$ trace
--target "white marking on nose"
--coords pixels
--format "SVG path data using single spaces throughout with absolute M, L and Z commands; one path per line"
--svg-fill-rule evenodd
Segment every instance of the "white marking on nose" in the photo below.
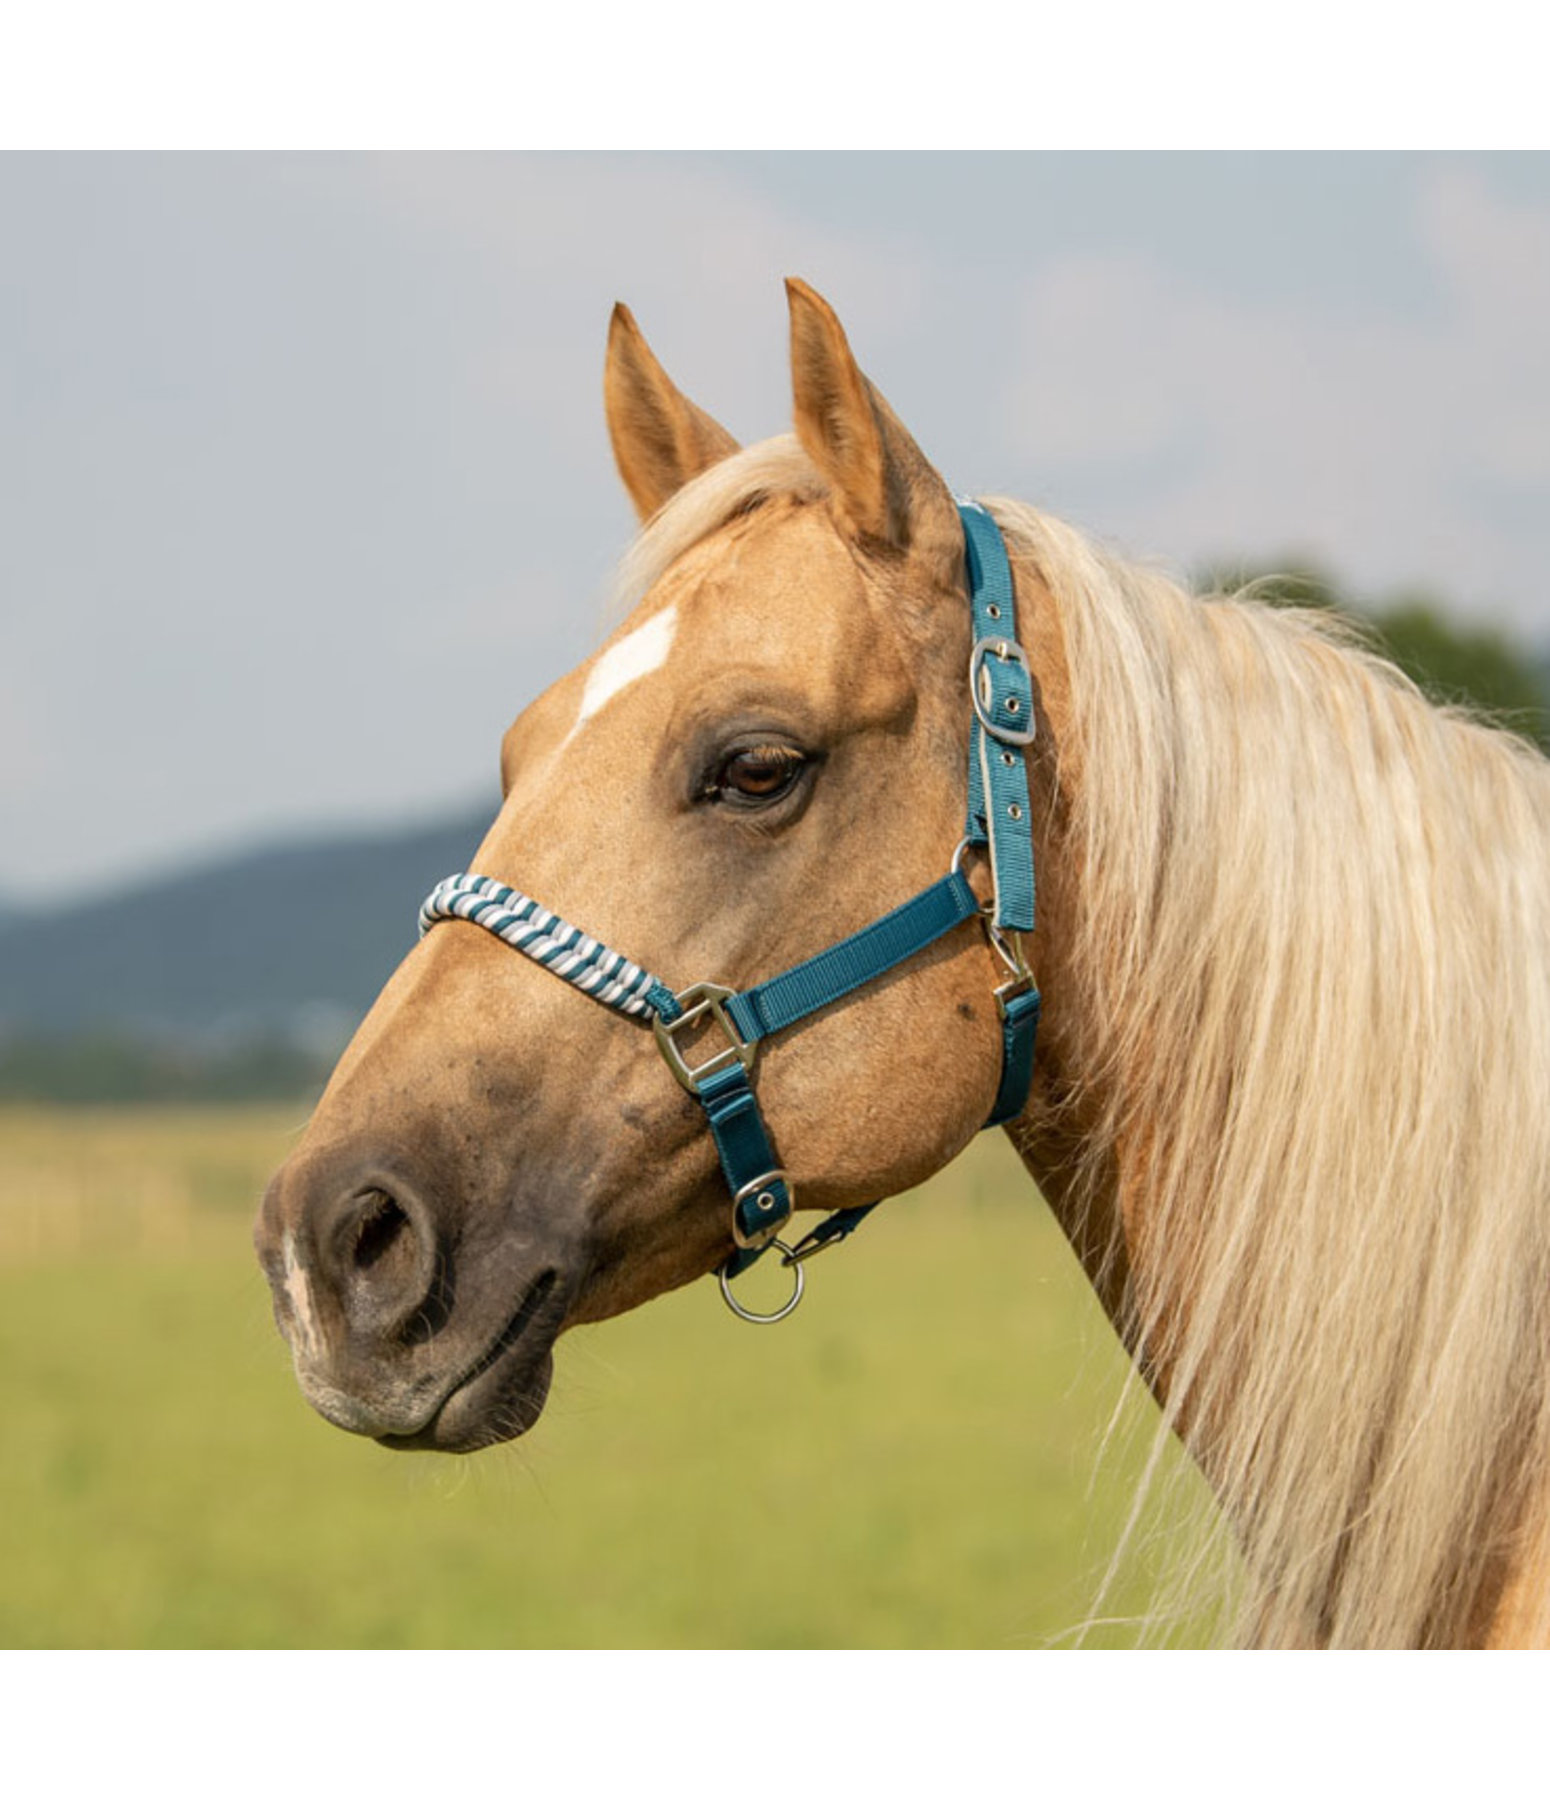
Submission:
M 588 676 L 577 717 L 566 741 L 575 735 L 585 722 L 625 688 L 662 665 L 669 654 L 676 628 L 676 604 L 672 604 L 650 618 L 602 654 Z
M 289 1300 L 296 1333 L 293 1349 L 300 1355 L 309 1359 L 316 1357 L 321 1346 L 319 1333 L 313 1309 L 308 1278 L 297 1257 L 293 1235 L 287 1231 L 282 1242 L 284 1270 L 284 1289 Z

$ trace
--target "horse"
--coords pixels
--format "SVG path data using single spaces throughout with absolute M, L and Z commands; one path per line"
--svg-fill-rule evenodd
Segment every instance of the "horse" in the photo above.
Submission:
M 744 447 L 673 384 L 623 305 L 610 323 L 603 394 L 614 458 L 642 526 L 618 573 L 623 620 L 604 645 L 520 714 L 501 744 L 503 802 L 475 862 L 506 943 L 454 894 L 381 991 L 262 1203 L 254 1237 L 303 1393 L 329 1421 L 394 1447 L 467 1452 L 528 1430 L 544 1406 L 557 1336 L 758 1254 L 769 1238 L 727 1203 L 729 1166 L 692 1083 L 672 1080 L 647 1023 L 553 975 L 578 955 L 610 995 L 655 984 L 658 1040 L 691 1012 L 711 1062 L 758 1078 L 757 1204 L 859 1214 L 941 1170 L 984 1126 L 1009 1078 L 1004 991 L 1045 996 L 1036 1057 L 1004 1126 L 1173 1433 L 1205 1476 L 1244 1570 L 1226 1636 L 1258 1646 L 1487 1646 L 1550 1642 L 1550 765 L 1512 734 L 1427 700 L 1348 625 L 1245 595 L 1194 595 L 1017 500 L 978 503 L 1005 555 L 1016 634 L 987 659 L 971 618 L 965 510 L 861 367 L 831 306 L 789 280 L 794 433 Z M 964 676 L 972 657 L 1026 672 L 1031 708 L 1017 750 L 1039 898 L 1036 930 L 996 930 L 991 856 L 963 833 L 971 733 L 1011 766 Z M 728 1021 L 726 996 L 856 937 L 951 871 L 969 914 L 756 1047 Z M 535 907 L 550 967 L 508 947 Z

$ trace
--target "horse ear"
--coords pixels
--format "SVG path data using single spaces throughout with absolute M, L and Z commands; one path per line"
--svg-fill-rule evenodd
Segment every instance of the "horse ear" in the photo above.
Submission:
M 963 537 L 958 514 L 947 487 L 887 403 L 857 365 L 837 316 L 827 302 L 803 281 L 788 278 L 795 421 L 798 438 L 830 484 L 843 519 L 857 535 L 893 549 L 948 561 L 947 577 L 955 580 Z
M 649 518 L 686 483 L 739 448 L 733 436 L 677 389 L 654 356 L 627 306 L 617 303 L 611 316 L 604 379 L 605 409 L 616 465 L 642 522 Z

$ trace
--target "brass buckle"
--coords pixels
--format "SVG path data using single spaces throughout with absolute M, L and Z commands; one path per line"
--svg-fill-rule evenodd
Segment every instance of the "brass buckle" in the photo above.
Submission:
M 658 1014 L 654 1017 L 653 1027 L 657 1045 L 675 1078 L 690 1094 L 697 1094 L 700 1079 L 737 1061 L 746 1072 L 752 1068 L 757 1046 L 743 1040 L 727 1013 L 725 1003 L 735 997 L 735 990 L 714 983 L 696 983 L 674 996 L 683 1010 L 671 1023 Z M 728 1046 L 698 1065 L 690 1066 L 674 1040 L 674 1034 L 693 1023 L 707 1013 L 711 1015 L 729 1040 Z
M 986 917 L 985 924 L 990 944 L 1008 971 L 1011 978 L 994 990 L 999 1016 L 1005 1021 L 1008 1002 L 1012 999 L 1034 990 L 1035 982 L 1026 960 L 1021 932 L 1001 930 Z

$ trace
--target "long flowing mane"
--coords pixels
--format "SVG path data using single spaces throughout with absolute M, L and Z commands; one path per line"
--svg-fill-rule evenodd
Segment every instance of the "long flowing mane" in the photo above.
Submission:
M 1090 1167 L 1126 1151 L 1143 1163 L 1150 1253 L 1128 1295 L 1125 1329 L 1142 1364 L 1166 1348 L 1172 1370 L 1164 1416 L 1204 1421 L 1207 1471 L 1259 1575 L 1239 1632 L 1263 1643 L 1400 1644 L 1455 1641 L 1495 1605 L 1503 1562 L 1550 1447 L 1550 765 L 1517 738 L 1427 704 L 1399 674 L 1317 618 L 1235 600 L 1198 601 L 1162 579 L 1098 555 L 1073 532 L 1023 506 L 997 509 L 1010 539 L 1056 593 L 1065 632 L 1082 769 L 1073 834 L 1082 864 L 1072 1014 L 1085 1039 L 1076 1060 L 1107 1096 L 1099 1130 L 1085 1140 Z
M 1537 1520 L 1534 1485 L 1550 1458 L 1550 764 L 1515 737 L 1426 702 L 1403 677 L 1330 620 L 1234 598 L 1196 599 L 1159 574 L 1123 563 L 1027 505 L 991 502 L 1015 561 L 1038 575 L 1057 601 L 1074 712 L 1069 745 L 1070 991 L 1046 996 L 1062 1016 L 1083 1124 L 1078 1194 L 1121 1178 L 1145 1193 L 1143 1244 L 1129 1243 L 1121 1328 L 1141 1369 L 1161 1369 L 1163 1428 L 1186 1431 L 1253 1573 L 1233 1628 L 1240 1641 L 1379 1645 L 1458 1641 L 1492 1615 L 1509 1557 Z M 681 492 L 642 536 L 620 575 L 632 594 L 691 543 L 765 493 L 822 491 L 795 441 L 782 438 L 732 457 Z

